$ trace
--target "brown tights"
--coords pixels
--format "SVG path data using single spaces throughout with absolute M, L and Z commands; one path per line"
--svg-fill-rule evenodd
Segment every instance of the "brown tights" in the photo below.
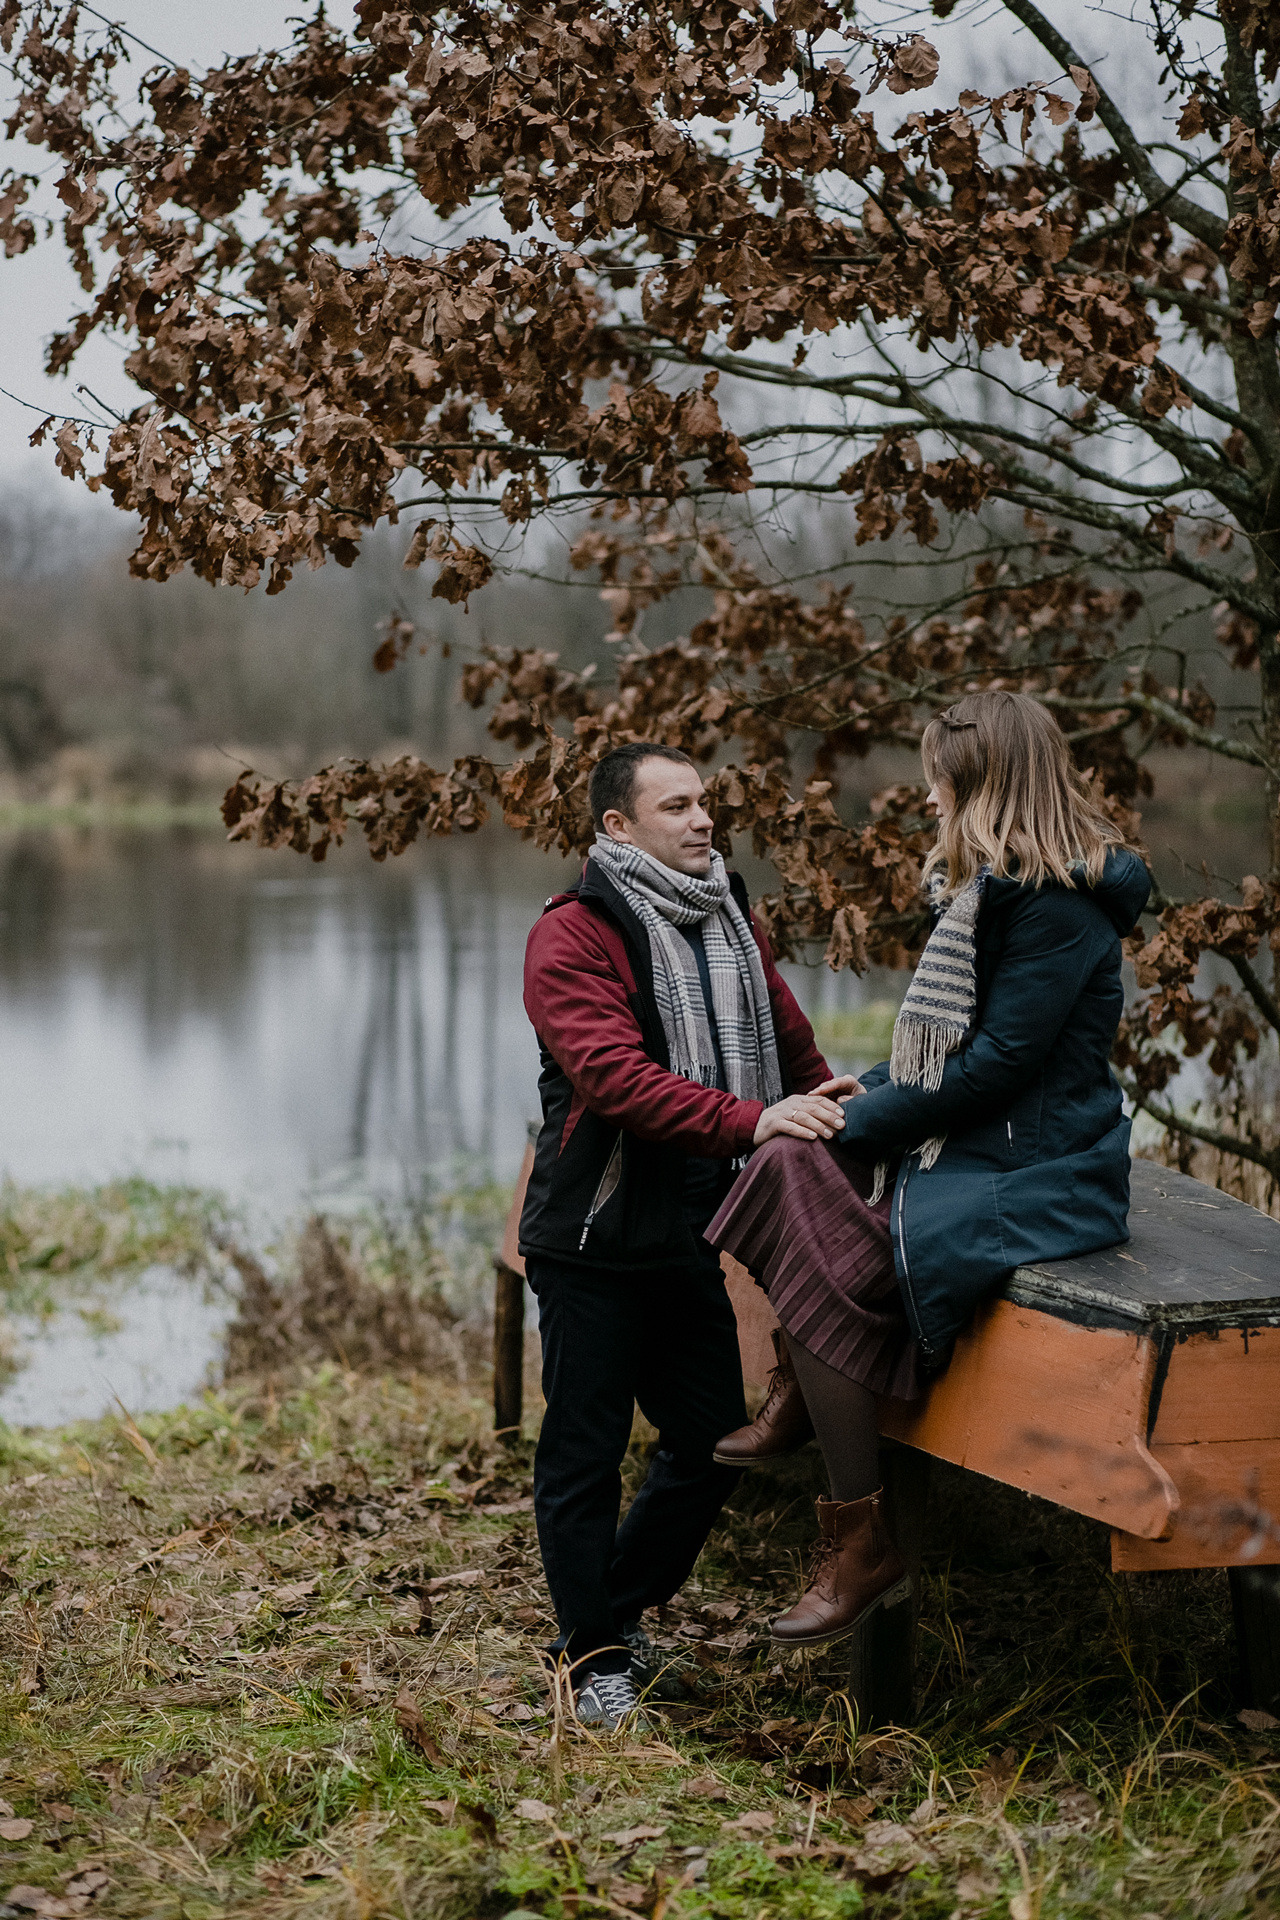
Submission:
M 878 1409 L 876 1395 L 837 1371 L 787 1336 L 788 1351 L 812 1420 L 826 1466 L 832 1499 L 842 1502 L 857 1501 L 876 1491 L 880 1484 Z

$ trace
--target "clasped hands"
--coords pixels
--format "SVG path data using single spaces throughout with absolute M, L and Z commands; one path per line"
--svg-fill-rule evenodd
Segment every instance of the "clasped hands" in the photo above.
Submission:
M 841 1075 L 826 1081 L 808 1093 L 788 1096 L 763 1111 L 756 1127 L 752 1143 L 758 1146 L 776 1135 L 788 1135 L 805 1140 L 830 1139 L 842 1131 L 845 1124 L 845 1113 L 837 1098 L 854 1097 L 863 1091 L 855 1075 Z

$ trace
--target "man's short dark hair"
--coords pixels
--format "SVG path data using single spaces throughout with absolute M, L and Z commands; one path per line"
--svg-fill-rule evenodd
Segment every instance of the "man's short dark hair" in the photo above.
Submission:
M 638 770 L 646 760 L 660 759 L 692 767 L 696 764 L 685 751 L 659 743 L 632 742 L 611 750 L 593 768 L 589 782 L 589 802 L 597 832 L 604 832 L 604 816 L 607 811 L 616 810 L 631 819 Z

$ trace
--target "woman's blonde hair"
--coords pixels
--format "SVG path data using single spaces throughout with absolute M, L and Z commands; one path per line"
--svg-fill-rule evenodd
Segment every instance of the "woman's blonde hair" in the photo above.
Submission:
M 954 806 L 925 865 L 925 877 L 940 869 L 945 875 L 945 893 L 953 894 L 975 877 L 984 864 L 997 876 L 1011 875 L 1038 888 L 1049 878 L 1069 885 L 1082 867 L 1091 885 L 1100 879 L 1109 850 L 1124 844 L 1121 833 L 1099 808 L 1075 766 L 1060 728 L 1043 706 L 1026 694 L 994 690 L 964 697 L 927 725 L 920 744 L 924 769 L 931 786 L 945 780 L 954 793 Z

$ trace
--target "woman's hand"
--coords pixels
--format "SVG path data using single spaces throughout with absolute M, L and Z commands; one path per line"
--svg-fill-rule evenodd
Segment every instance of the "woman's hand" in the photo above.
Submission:
M 832 1100 L 859 1095 L 864 1091 L 857 1077 L 851 1074 L 846 1074 L 827 1080 L 811 1091 L 815 1094 L 828 1097 Z
M 789 1096 L 762 1112 L 752 1140 L 756 1146 L 779 1134 L 807 1140 L 830 1139 L 843 1130 L 845 1122 L 843 1108 L 820 1091 Z

